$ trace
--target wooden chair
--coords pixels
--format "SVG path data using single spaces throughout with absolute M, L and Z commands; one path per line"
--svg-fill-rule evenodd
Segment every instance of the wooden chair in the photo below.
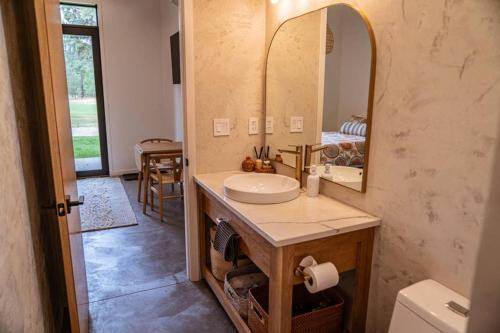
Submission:
M 135 161 L 138 174 L 138 182 L 137 199 L 139 203 L 141 200 L 142 184 L 143 180 L 147 182 L 149 180 L 144 180 L 144 160 L 142 159 L 142 155 L 136 150 L 134 151 L 135 155 Z M 151 138 L 140 141 L 140 143 L 145 143 L 149 142 L 153 143 L 166 142 L 173 142 L 173 140 L 166 138 Z M 168 164 L 164 164 L 164 169 L 168 169 Z
M 173 140 L 172 139 L 164 138 L 150 138 L 140 141 L 140 143 L 144 143 L 151 142 L 153 143 L 158 142 L 173 142 Z
M 153 164 L 149 182 L 151 208 L 154 212 L 155 207 L 154 196 L 156 194 L 159 200 L 159 206 L 160 220 L 163 221 L 163 201 L 166 199 L 179 198 L 183 198 L 183 174 L 182 153 L 176 153 L 178 154 L 156 155 L 152 158 Z M 162 171 L 159 161 L 163 161 L 165 160 L 170 160 L 172 167 L 169 171 Z M 170 183 L 172 191 L 170 195 L 166 195 L 164 185 L 168 185 Z M 174 190 L 177 183 L 180 185 L 180 194 L 175 194 Z

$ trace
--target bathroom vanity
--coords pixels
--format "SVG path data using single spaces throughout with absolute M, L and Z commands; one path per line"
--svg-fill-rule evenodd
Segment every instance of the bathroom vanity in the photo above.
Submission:
M 219 218 L 227 218 L 232 227 L 240 236 L 240 248 L 269 278 L 269 332 L 291 332 L 292 290 L 294 284 L 303 283 L 302 278 L 294 275 L 295 270 L 302 258 L 311 254 L 319 263 L 332 262 L 340 273 L 354 271 L 355 280 L 351 306 L 346 311 L 350 313 L 351 322 L 348 328 L 349 332 L 364 332 L 365 328 L 374 232 L 381 219 L 322 195 L 311 198 L 302 192 L 297 198 L 284 203 L 263 205 L 238 202 L 225 197 L 223 184 L 225 179 L 239 172 L 224 172 L 196 176 L 199 217 L 198 223 L 201 269 L 203 276 L 226 311 L 239 332 L 250 332 L 246 322 L 239 315 L 225 296 L 223 283 L 215 279 L 210 269 L 209 242 L 209 228 Z

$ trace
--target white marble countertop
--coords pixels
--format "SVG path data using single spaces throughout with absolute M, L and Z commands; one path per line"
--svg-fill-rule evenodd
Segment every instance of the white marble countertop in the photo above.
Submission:
M 316 197 L 308 197 L 303 190 L 297 198 L 286 203 L 264 205 L 241 203 L 225 197 L 223 186 L 224 180 L 228 177 L 242 172 L 219 172 L 221 173 L 201 174 L 194 177 L 197 184 L 216 197 L 231 211 L 274 246 L 279 247 L 317 239 L 367 228 L 374 227 L 380 225 L 380 218 L 373 216 L 355 208 L 323 195 Z

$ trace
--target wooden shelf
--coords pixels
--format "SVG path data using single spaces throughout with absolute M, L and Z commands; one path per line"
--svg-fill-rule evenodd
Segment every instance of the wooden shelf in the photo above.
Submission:
M 227 298 L 224 292 L 224 286 L 223 282 L 218 281 L 213 275 L 209 267 L 204 267 L 203 276 L 217 298 L 237 329 L 241 333 L 252 333 L 248 326 L 246 322 L 239 314 Z

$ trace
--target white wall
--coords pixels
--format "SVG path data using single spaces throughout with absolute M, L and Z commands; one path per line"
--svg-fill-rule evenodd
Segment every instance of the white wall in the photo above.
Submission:
M 138 141 L 150 137 L 165 137 L 175 139 L 182 139 L 182 131 L 176 130 L 179 123 L 179 115 L 182 106 L 179 102 L 181 89 L 172 85 L 170 47 L 170 35 L 178 31 L 178 8 L 168 0 L 145 0 L 141 1 L 127 0 L 84 0 L 79 2 L 96 3 L 98 7 L 100 31 L 107 130 L 110 170 L 112 175 L 136 171 L 133 152 L 133 147 Z
M 170 36 L 179 31 L 179 19 L 178 6 L 174 5 L 171 0 L 160 0 L 161 4 L 161 30 L 162 36 L 161 40 L 162 52 L 162 61 L 164 101 L 164 109 L 168 112 L 169 122 L 169 133 L 173 133 L 170 137 L 181 142 L 183 138 L 183 112 L 181 86 L 180 84 L 172 85 L 172 68 L 171 59 Z

